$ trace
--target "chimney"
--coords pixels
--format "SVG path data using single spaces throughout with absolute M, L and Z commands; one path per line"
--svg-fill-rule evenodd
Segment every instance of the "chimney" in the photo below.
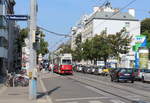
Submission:
M 135 17 L 135 9 L 131 8 L 128 10 L 128 12 L 131 16 Z
M 99 7 L 93 7 L 93 11 L 96 12 L 99 10 Z

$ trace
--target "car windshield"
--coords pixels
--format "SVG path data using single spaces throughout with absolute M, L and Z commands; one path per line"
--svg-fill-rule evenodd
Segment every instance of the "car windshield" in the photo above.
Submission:
M 121 69 L 120 72 L 123 73 L 132 73 L 132 69 Z
M 68 59 L 64 60 L 66 59 L 62 60 L 62 64 L 65 65 L 70 65 L 71 64 L 71 60 L 66 60 Z
M 126 69 L 127 73 L 132 73 L 132 69 L 127 69 L 127 71 Z

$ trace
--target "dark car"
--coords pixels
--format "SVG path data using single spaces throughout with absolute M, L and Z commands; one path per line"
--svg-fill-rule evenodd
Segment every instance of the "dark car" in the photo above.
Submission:
M 118 69 L 113 69 L 110 73 L 111 81 L 118 81 L 116 82 L 125 81 L 131 81 L 131 83 L 134 83 L 134 77 L 135 79 L 134 70 L 130 68 L 116 68 Z

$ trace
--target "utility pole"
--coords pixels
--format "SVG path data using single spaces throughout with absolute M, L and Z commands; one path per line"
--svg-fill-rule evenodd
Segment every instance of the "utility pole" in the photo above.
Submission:
M 37 0 L 30 0 L 30 12 L 29 27 L 29 48 L 30 52 L 29 63 L 29 79 L 30 77 L 29 86 L 29 99 L 36 99 L 37 95 L 37 68 L 36 63 L 37 65 L 36 60 L 36 50 L 35 50 L 33 45 L 35 42 L 35 35 L 37 27 L 36 28 L 37 23 L 36 25 L 37 17 Z

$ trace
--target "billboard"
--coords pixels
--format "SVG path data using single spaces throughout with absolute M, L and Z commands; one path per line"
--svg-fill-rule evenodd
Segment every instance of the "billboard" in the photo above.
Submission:
M 142 35 L 139 35 L 134 38 L 134 42 L 133 51 L 135 51 L 135 68 L 138 68 L 136 69 L 141 68 L 147 68 L 148 62 L 147 58 L 148 58 L 147 54 L 148 55 L 147 51 L 148 50 L 142 49 L 147 47 L 147 43 L 146 36 Z
M 148 69 L 148 60 L 149 52 L 147 48 L 140 48 L 139 51 L 139 65 L 140 69 Z

